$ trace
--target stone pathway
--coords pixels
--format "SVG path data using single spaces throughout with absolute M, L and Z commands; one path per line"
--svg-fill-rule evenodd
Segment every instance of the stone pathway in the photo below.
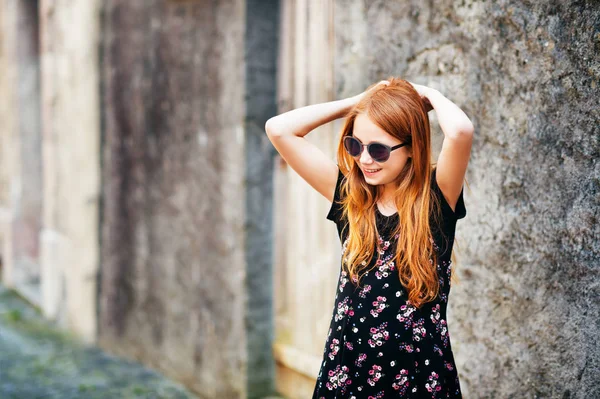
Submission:
M 34 309 L 12 292 L 0 286 L 0 399 L 62 399 L 83 398 L 87 399 L 102 398 L 121 399 L 136 398 L 193 399 L 197 398 L 181 386 L 167 379 L 163 376 L 137 363 L 114 357 L 97 348 L 85 346 L 71 336 L 57 329 Z

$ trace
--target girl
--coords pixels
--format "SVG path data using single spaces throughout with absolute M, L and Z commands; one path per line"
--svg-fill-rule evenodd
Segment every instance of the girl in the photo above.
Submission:
M 446 317 L 451 274 L 451 258 L 456 222 L 467 215 L 463 199 L 463 183 L 469 158 L 474 128 L 466 114 L 435 89 L 392 77 L 369 87 L 364 93 L 346 99 L 298 108 L 269 119 L 265 126 L 270 141 L 289 165 L 305 180 L 332 203 L 327 218 L 336 223 L 342 246 L 342 263 L 331 322 L 312 399 L 347 398 L 462 398 L 460 384 L 452 351 Z M 346 117 L 337 149 L 337 164 L 303 137 L 316 127 L 341 117 Z M 437 163 L 431 163 L 430 132 L 428 111 L 436 110 L 438 120 L 445 137 Z

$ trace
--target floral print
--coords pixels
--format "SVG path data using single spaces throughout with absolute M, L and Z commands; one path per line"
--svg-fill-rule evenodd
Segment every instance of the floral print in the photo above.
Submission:
M 352 306 L 348 305 L 352 303 L 352 298 L 351 300 L 348 296 L 346 297 L 345 297 L 343 301 L 338 303 L 337 308 L 337 313 L 334 317 L 335 321 L 339 321 L 343 319 L 347 315 L 353 316 L 354 312 Z
M 379 313 L 380 313 L 387 307 L 389 307 L 389 305 L 385 303 L 387 301 L 386 297 L 382 296 L 378 296 L 376 300 L 372 302 L 373 308 L 370 312 L 370 314 L 374 317 L 378 317 Z
M 370 338 L 368 341 L 369 345 L 373 348 L 377 346 L 381 346 L 389 337 L 389 332 L 385 329 L 387 325 L 387 321 L 376 327 L 371 327 L 369 332 L 370 334 Z
M 322 399 L 445 398 L 462 398 L 458 374 L 453 356 L 446 315 L 452 265 L 450 258 L 457 215 L 463 217 L 465 212 L 461 194 L 454 214 L 448 204 L 442 206 L 442 225 L 433 230 L 433 244 L 438 256 L 436 267 L 441 292 L 437 298 L 418 309 L 408 300 L 408 293 L 400 283 L 394 257 L 398 236 L 391 234 L 398 220 L 397 214 L 387 217 L 376 211 L 378 262 L 377 257 L 373 258 L 361 280 L 361 288 L 357 289 L 357 278 L 351 279 L 348 272 L 342 267 L 339 276 L 331 322 L 323 353 L 323 359 L 313 393 L 312 399 Z M 333 202 L 328 218 L 336 223 L 342 244 L 342 262 L 345 255 L 348 239 L 343 226 L 347 221 L 339 219 L 340 211 Z M 441 195 L 433 173 L 432 192 Z M 335 197 L 339 199 L 339 188 L 342 176 L 340 171 Z
M 328 381 L 326 385 L 329 390 L 337 389 L 340 388 L 340 393 L 345 393 L 347 386 L 353 382 L 348 378 L 348 372 L 349 370 L 347 366 L 342 366 L 338 365 L 335 369 L 328 372 Z
M 404 369 L 402 369 L 396 376 L 394 381 L 392 384 L 392 388 L 397 391 L 399 395 L 405 395 L 407 390 L 409 386 L 408 370 Z

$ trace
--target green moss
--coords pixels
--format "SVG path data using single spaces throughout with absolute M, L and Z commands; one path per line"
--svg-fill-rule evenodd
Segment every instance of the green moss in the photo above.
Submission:
M 44 319 L 40 314 L 12 292 L 0 286 L 0 329 L 2 336 L 0 343 L 2 374 L 0 381 L 0 398 L 83 398 L 87 399 L 102 398 L 138 398 L 177 399 L 195 398 L 187 390 L 163 376 L 136 363 L 109 355 L 98 348 L 85 345 L 75 338 Z
M 21 321 L 22 317 L 21 313 L 19 310 L 13 309 L 11 310 L 10 310 L 3 315 L 8 322 L 16 322 Z

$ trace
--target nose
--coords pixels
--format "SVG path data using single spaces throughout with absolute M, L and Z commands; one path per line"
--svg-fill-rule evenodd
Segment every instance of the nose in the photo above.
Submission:
M 365 144 L 362 148 L 360 156 L 360 162 L 363 164 L 369 164 L 373 163 L 373 161 L 368 152 L 367 147 Z

